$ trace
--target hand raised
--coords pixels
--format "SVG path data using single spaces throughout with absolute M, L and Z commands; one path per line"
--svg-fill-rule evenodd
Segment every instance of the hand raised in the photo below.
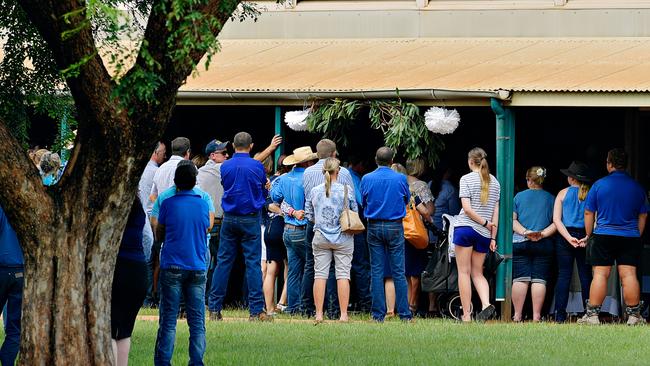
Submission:
M 283 140 L 281 136 L 279 135 L 275 135 L 272 139 L 270 145 L 273 149 L 277 148 L 282 142 Z

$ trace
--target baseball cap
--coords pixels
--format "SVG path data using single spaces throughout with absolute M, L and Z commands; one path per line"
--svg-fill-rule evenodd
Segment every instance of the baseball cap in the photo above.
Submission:
M 205 154 L 208 155 L 216 151 L 224 150 L 226 149 L 229 142 L 230 141 L 222 142 L 216 139 L 211 141 L 206 145 L 205 150 Z

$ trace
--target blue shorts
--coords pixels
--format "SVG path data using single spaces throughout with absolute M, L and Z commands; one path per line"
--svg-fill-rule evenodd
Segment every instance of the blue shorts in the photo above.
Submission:
M 481 253 L 487 253 L 489 250 L 490 242 L 490 238 L 487 238 L 481 235 L 477 232 L 471 227 L 467 226 L 460 226 L 454 228 L 453 242 L 454 245 L 464 247 L 472 247 L 474 251 Z

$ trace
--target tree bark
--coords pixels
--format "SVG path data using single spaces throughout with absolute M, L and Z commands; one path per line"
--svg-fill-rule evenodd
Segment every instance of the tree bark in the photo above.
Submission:
M 110 334 L 110 298 L 114 266 L 120 241 L 136 191 L 139 178 L 155 143 L 164 132 L 174 106 L 176 92 L 192 70 L 192 61 L 185 64 L 174 63 L 169 56 L 172 49 L 166 40 L 173 31 L 166 24 L 168 14 L 161 11 L 151 13 L 145 34 L 151 53 L 161 66 L 159 71 L 164 84 L 155 91 L 157 104 L 140 103 L 136 100 L 123 101 L 122 107 L 132 107 L 133 113 L 129 115 L 112 100 L 115 86 L 98 55 L 90 27 L 82 28 L 72 38 L 63 40 L 60 35 L 64 30 L 77 28 L 85 19 L 82 12 L 64 21 L 64 16 L 81 8 L 85 2 L 74 0 L 19 0 L 20 5 L 46 41 L 59 68 L 64 69 L 90 55 L 95 55 L 80 67 L 78 76 L 66 80 L 77 108 L 79 127 L 74 149 L 63 177 L 56 186 L 44 188 L 36 168 L 2 122 L 0 126 L 0 202 L 19 237 L 25 260 L 25 272 L 20 365 L 108 365 L 113 363 Z M 202 5 L 201 11 L 215 16 L 224 24 L 237 5 L 239 0 L 211 0 Z M 153 9 L 171 9 L 171 0 L 154 1 Z M 204 53 L 196 51 L 190 55 L 193 62 L 198 63 Z M 135 67 L 149 67 L 139 56 Z M 212 29 L 217 35 L 221 26 Z

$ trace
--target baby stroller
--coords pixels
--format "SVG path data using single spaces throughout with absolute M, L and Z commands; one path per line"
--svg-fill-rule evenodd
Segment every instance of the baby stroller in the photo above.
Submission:
M 459 319 L 462 313 L 462 309 L 458 287 L 458 273 L 455 259 L 450 254 L 450 240 L 449 238 L 452 225 L 453 217 L 447 215 L 443 215 L 443 231 L 432 225 L 426 225 L 437 237 L 437 241 L 430 249 L 429 260 L 421 276 L 421 286 L 423 292 L 434 292 L 439 310 L 443 317 L 450 317 L 455 319 Z
M 432 225 L 428 228 L 438 237 L 437 241 L 430 250 L 429 260 L 421 276 L 421 284 L 423 292 L 433 292 L 436 296 L 438 306 L 443 317 L 450 317 L 456 319 L 460 318 L 463 311 L 458 290 L 458 273 L 456 263 L 454 256 L 454 249 L 450 239 L 453 235 L 454 216 L 443 215 L 443 231 Z M 488 281 L 494 276 L 496 269 L 503 259 L 502 255 L 491 251 L 485 258 L 484 269 L 485 276 Z M 476 306 L 480 307 L 480 302 L 475 293 L 472 297 L 473 306 L 476 301 Z

